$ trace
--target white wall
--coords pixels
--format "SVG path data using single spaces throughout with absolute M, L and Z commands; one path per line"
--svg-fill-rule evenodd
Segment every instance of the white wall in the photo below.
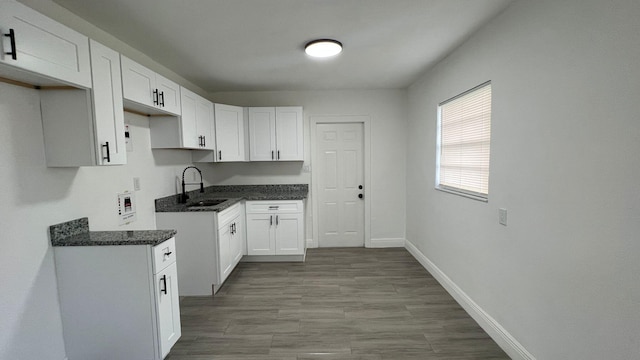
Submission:
M 633 0 L 518 1 L 409 88 L 409 108 L 407 182 L 407 238 L 456 285 L 537 359 L 640 359 L 640 323 L 640 125 L 640 2 Z M 488 204 L 434 190 L 435 169 L 436 109 L 439 102 L 488 80 L 492 80 L 493 102 L 491 164 Z M 497 208 L 508 208 L 508 227 L 498 225 Z
M 211 99 L 218 102 L 243 106 L 303 106 L 305 126 L 305 164 L 310 164 L 312 172 L 315 166 L 311 165 L 310 117 L 320 115 L 369 115 L 371 122 L 371 189 L 366 189 L 366 194 L 371 200 L 371 238 L 377 241 L 405 239 L 405 227 L 406 117 L 406 90 L 343 90 L 341 91 L 295 91 L 211 93 Z M 311 174 L 302 172 L 303 163 L 298 162 L 286 163 L 214 164 L 205 167 L 205 176 L 208 182 L 219 184 L 311 183 Z M 312 237 L 311 219 L 313 206 L 307 205 L 307 239 Z M 311 196 L 309 203 L 313 201 Z

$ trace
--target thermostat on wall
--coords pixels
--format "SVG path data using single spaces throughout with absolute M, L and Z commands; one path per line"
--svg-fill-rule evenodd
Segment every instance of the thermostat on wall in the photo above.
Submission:
M 118 209 L 119 225 L 124 225 L 132 222 L 136 220 L 136 215 L 135 198 L 134 193 L 128 192 L 118 194 Z

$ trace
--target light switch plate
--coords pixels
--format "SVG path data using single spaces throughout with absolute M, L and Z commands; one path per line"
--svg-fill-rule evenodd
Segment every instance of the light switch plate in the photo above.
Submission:
M 499 223 L 502 225 L 507 226 L 507 209 L 503 208 L 499 208 L 498 210 L 499 216 Z

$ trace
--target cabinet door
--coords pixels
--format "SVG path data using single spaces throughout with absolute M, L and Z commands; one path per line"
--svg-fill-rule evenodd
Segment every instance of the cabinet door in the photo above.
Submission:
M 1 1 L 0 6 L 0 26 L 2 49 L 0 53 L 0 62 L 82 87 L 91 88 L 91 81 L 88 38 L 49 18 L 17 2 Z M 13 29 L 15 47 L 12 47 L 10 34 Z M 8 53 L 15 52 L 15 59 Z
M 179 85 L 172 81 L 158 74 L 155 74 L 156 79 L 155 82 L 159 97 L 158 106 L 161 109 L 172 114 L 177 115 L 181 115 L 181 108 L 180 104 L 181 98 L 181 89 Z
M 232 260 L 231 244 L 232 240 L 231 227 L 231 223 L 228 223 L 218 230 L 218 273 L 220 278 L 217 285 L 221 285 L 229 275 L 233 269 Z
M 303 215 L 299 213 L 297 214 L 277 214 L 275 224 L 276 249 L 275 254 L 278 255 L 297 255 L 304 254 L 304 234 Z
M 196 104 L 196 128 L 198 136 L 202 136 L 200 149 L 215 150 L 216 142 L 213 134 L 214 112 L 213 103 L 203 98 L 198 96 Z
M 157 100 L 156 95 L 153 94 L 156 89 L 155 73 L 149 69 L 139 64 L 124 56 L 121 56 L 122 77 L 123 97 L 128 100 L 150 107 L 156 107 L 153 100 Z
M 92 92 L 93 102 L 93 112 L 96 143 L 97 164 L 102 165 L 126 164 L 126 150 L 124 124 L 120 62 L 119 54 L 103 45 L 92 40 L 90 41 L 92 78 L 93 84 Z
M 196 122 L 198 96 L 194 93 L 186 89 L 182 89 L 181 94 L 181 104 L 182 112 L 180 120 L 180 129 L 182 141 L 182 147 L 187 148 L 193 148 L 195 149 L 200 148 L 201 141 L 197 129 L 197 120 Z
M 238 216 L 232 221 L 233 229 L 233 233 L 231 239 L 231 258 L 232 266 L 236 267 L 235 266 L 239 262 L 243 255 L 244 249 L 244 233 L 243 225 L 241 221 L 242 216 Z
M 218 104 L 215 104 L 215 129 L 216 137 L 217 161 L 230 162 L 245 161 L 245 140 L 244 117 L 244 111 L 242 107 Z
M 173 346 L 181 336 L 181 329 L 179 303 L 177 268 L 175 262 L 154 276 L 155 284 L 156 302 L 160 342 L 159 340 L 161 358 L 165 358 Z
M 276 156 L 275 115 L 275 108 L 271 107 L 253 107 L 249 109 L 249 127 L 250 149 L 250 161 L 274 161 Z
M 247 255 L 275 255 L 275 242 L 273 229 L 274 221 L 274 215 L 270 214 L 247 214 L 246 226 L 247 250 Z
M 303 144 L 303 124 L 302 107 L 276 107 L 276 127 L 277 160 L 288 161 L 304 161 L 303 154 L 304 149 Z

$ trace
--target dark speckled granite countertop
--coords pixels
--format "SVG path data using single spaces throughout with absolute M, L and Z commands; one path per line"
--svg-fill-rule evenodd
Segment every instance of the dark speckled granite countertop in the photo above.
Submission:
M 187 192 L 189 198 L 186 204 L 178 203 L 179 195 L 174 195 L 154 200 L 155 204 L 156 212 L 182 212 L 205 211 L 214 211 L 218 212 L 230 207 L 241 200 L 302 200 L 307 198 L 308 192 L 308 184 L 293 184 L 289 185 L 233 185 L 211 186 L 205 188 L 205 192 L 201 193 L 197 190 Z M 227 200 L 215 206 L 188 206 L 192 204 L 211 199 L 225 199 Z
M 88 218 L 85 217 L 67 222 L 54 225 L 49 227 L 52 246 L 96 246 L 119 245 L 148 245 L 155 246 L 175 236 L 176 230 L 151 230 L 121 231 L 89 231 Z

